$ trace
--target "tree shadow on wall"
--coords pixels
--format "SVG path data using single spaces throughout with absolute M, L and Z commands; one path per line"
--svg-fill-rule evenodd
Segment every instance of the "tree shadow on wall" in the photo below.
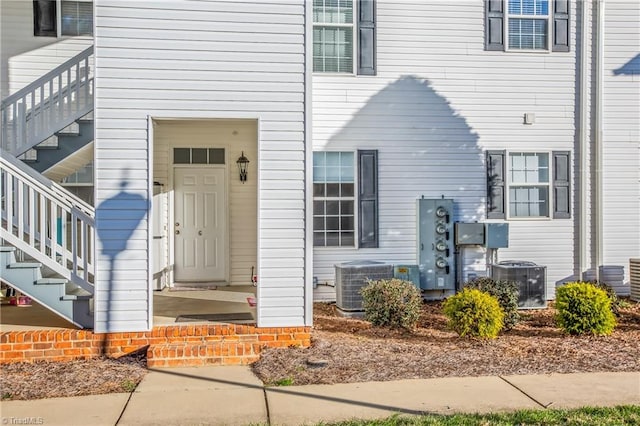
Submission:
M 613 70 L 613 75 L 640 75 L 640 54 L 638 54 L 624 65 L 617 69 Z

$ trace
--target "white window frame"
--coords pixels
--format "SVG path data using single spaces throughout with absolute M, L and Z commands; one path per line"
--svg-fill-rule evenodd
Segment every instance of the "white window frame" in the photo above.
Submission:
M 545 221 L 553 219 L 553 155 L 551 151 L 522 150 L 516 151 L 505 151 L 505 166 L 506 180 L 505 201 L 506 219 L 519 221 L 523 220 L 530 221 Z M 515 216 L 511 214 L 511 188 L 516 186 L 519 187 L 547 187 L 547 216 Z M 547 177 L 548 181 L 544 183 L 513 182 L 512 178 L 511 155 L 526 154 L 547 155 L 548 164 L 547 166 L 548 170 Z
M 548 53 L 552 52 L 553 32 L 553 0 L 548 0 L 548 13 L 546 16 L 542 15 L 533 15 L 511 14 L 509 11 L 509 0 L 505 0 L 504 6 L 504 23 L 503 34 L 506 36 L 503 38 L 504 44 L 504 48 L 506 52 L 535 53 Z M 509 28 L 509 19 L 540 20 L 546 20 L 547 24 L 547 45 L 545 49 L 525 49 L 511 48 L 509 40 L 510 35 Z
M 314 224 L 312 222 L 312 242 L 314 250 L 349 250 L 358 249 L 359 243 L 359 232 L 358 219 L 359 215 L 358 202 L 358 181 L 357 158 L 357 151 L 345 150 L 314 150 L 312 154 L 313 155 L 317 153 L 333 153 L 337 152 L 342 153 L 353 153 L 353 161 L 352 166 L 354 175 L 353 180 L 353 197 L 316 197 L 313 193 L 312 198 L 312 202 L 324 200 L 340 201 L 349 200 L 353 201 L 353 232 L 354 240 L 353 245 L 338 245 L 332 246 L 328 245 L 320 246 L 315 246 L 315 232 L 316 232 Z M 314 221 L 317 216 L 316 216 L 312 210 L 312 216 Z M 326 210 L 323 216 L 326 217 Z M 324 231 L 326 234 L 326 229 Z
M 357 8 L 358 0 L 352 0 L 352 24 L 328 23 L 313 22 L 312 35 L 313 36 L 316 27 L 326 27 L 347 28 L 351 28 L 352 32 L 352 66 L 350 72 L 326 71 L 319 71 L 313 70 L 313 74 L 328 75 L 338 75 L 343 76 L 352 75 L 356 76 L 357 58 L 358 49 L 357 51 L 358 42 L 357 19 L 359 12 Z M 313 13 L 313 0 L 309 0 L 312 4 L 312 15 Z M 312 39 L 312 43 L 315 43 L 315 39 Z M 312 54 L 312 63 L 314 59 Z M 312 67 L 313 69 L 313 62 Z

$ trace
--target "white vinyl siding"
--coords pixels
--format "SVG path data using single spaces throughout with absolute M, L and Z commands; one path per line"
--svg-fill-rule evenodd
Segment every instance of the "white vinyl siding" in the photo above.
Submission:
M 258 326 L 297 326 L 311 323 L 311 318 L 305 315 L 304 279 L 305 231 L 305 130 L 304 126 L 305 40 L 304 2 L 290 0 L 277 2 L 195 1 L 178 0 L 167 2 L 96 0 L 96 164 L 96 205 L 117 194 L 120 180 L 127 175 L 132 190 L 149 197 L 151 178 L 145 175 L 151 166 L 150 142 L 147 127 L 148 118 L 254 120 L 258 121 L 257 152 L 252 160 L 249 179 L 257 179 L 257 220 Z M 137 315 L 150 309 L 147 254 L 148 224 L 143 220 L 132 234 L 126 250 L 140 251 L 142 262 L 132 264 L 116 263 L 116 279 L 112 285 L 112 295 L 118 300 L 135 291 L 135 307 L 127 304 L 127 312 Z M 146 329 L 151 326 L 148 319 L 124 319 L 111 325 L 112 331 Z M 97 299 L 109 298 L 106 269 L 99 269 Z M 96 310 L 96 328 L 105 329 L 106 311 Z M 115 226 L 115 222 L 103 223 L 98 212 L 98 226 Z
M 625 282 L 629 283 L 629 258 L 640 258 L 640 119 L 640 56 L 640 3 L 633 1 L 619 0 L 607 1 L 605 7 L 605 20 L 603 89 L 603 127 L 602 150 L 603 188 L 602 195 L 603 233 L 603 265 L 625 266 Z
M 453 221 L 485 221 L 486 194 L 485 151 L 490 150 L 508 150 L 514 152 L 572 151 L 574 146 L 575 52 L 546 55 L 523 51 L 507 55 L 500 51 L 486 51 L 484 44 L 484 2 L 472 0 L 450 2 L 417 0 L 400 3 L 389 0 L 379 0 L 376 13 L 377 76 L 362 78 L 315 73 L 313 77 L 313 150 L 339 150 L 378 149 L 379 249 L 314 249 L 314 274 L 320 284 L 334 281 L 334 264 L 357 260 L 373 260 L 399 264 L 416 264 L 416 198 L 453 198 L 456 206 Z M 519 220 L 510 222 L 509 248 L 498 250 L 499 259 L 528 260 L 548 267 L 548 295 L 553 296 L 556 283 L 573 274 L 574 224 L 572 220 Z M 468 273 L 485 274 L 487 261 L 485 250 L 469 247 L 464 254 L 465 279 Z M 523 125 L 524 113 L 534 113 L 537 121 L 532 125 Z M 575 20 L 571 20 L 571 46 L 575 45 Z M 571 16 L 575 16 L 575 2 L 572 2 Z

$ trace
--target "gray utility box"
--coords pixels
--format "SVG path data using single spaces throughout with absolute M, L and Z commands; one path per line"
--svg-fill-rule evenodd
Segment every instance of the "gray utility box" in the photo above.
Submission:
M 366 285 L 368 280 L 392 279 L 394 270 L 393 265 L 371 261 L 354 261 L 335 265 L 336 305 L 340 310 L 347 311 L 363 311 L 362 297 L 359 290 Z
M 459 246 L 462 245 L 484 245 L 485 241 L 485 223 L 471 223 L 455 222 L 455 244 Z
M 503 248 L 508 248 L 509 232 L 509 223 L 486 223 L 486 239 L 485 246 L 492 249 Z
M 457 246 L 472 245 L 478 245 L 493 249 L 508 247 L 508 234 L 509 230 L 508 223 L 473 223 L 455 222 L 455 243 Z
M 394 278 L 413 283 L 417 288 L 420 288 L 420 273 L 418 265 L 394 265 Z
M 546 267 L 537 265 L 533 262 L 521 261 L 504 261 L 497 264 L 491 265 L 491 277 L 496 280 L 504 280 L 516 282 L 519 290 L 518 307 L 522 309 L 528 309 L 543 308 L 547 306 L 546 283 Z
M 420 288 L 424 290 L 455 290 L 455 274 L 453 236 L 453 199 L 425 199 L 417 199 L 417 226 L 418 230 L 417 249 L 417 255 L 420 272 Z

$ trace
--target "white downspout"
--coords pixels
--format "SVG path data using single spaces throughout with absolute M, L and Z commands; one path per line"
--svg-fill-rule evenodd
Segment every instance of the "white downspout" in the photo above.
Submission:
M 579 173 L 578 202 L 579 209 L 578 250 L 577 280 L 581 280 L 584 272 L 588 264 L 588 246 L 587 242 L 588 234 L 588 209 L 589 211 L 587 192 L 589 176 L 589 164 L 588 160 L 589 144 L 587 120 L 588 114 L 588 99 L 589 95 L 587 82 L 589 77 L 588 58 L 588 20 L 589 2 L 583 1 L 579 3 L 581 10 L 580 33 L 580 67 L 579 74 L 580 78 L 579 85 L 580 106 L 579 107 L 579 165 L 580 169 Z
M 604 0 L 596 0 L 596 19 L 595 85 L 595 113 L 594 134 L 595 138 L 594 142 L 595 164 L 595 199 L 596 221 L 595 249 L 596 271 L 596 280 L 600 281 L 600 267 L 603 262 L 603 172 L 602 167 L 603 163 L 602 154 L 603 96 L 604 57 L 604 26 L 605 4 Z

